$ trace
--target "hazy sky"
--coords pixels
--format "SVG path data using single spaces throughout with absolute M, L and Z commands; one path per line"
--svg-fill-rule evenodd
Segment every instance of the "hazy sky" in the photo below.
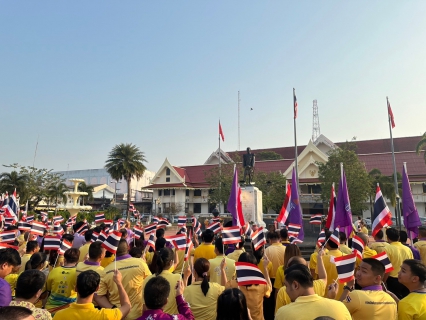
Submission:
M 146 155 L 148 169 L 156 171 L 167 156 L 174 165 L 201 165 L 218 146 L 218 121 L 220 117 L 225 136 L 224 150 L 231 151 L 238 149 L 237 92 L 241 92 L 241 149 L 289 146 L 293 144 L 292 87 L 296 88 L 300 114 L 297 120 L 299 144 L 307 144 L 312 134 L 312 100 L 318 99 L 321 132 L 333 141 L 360 140 L 389 137 L 385 96 L 390 98 L 396 122 L 394 137 L 420 135 L 425 131 L 426 107 L 426 1 L 110 1 L 75 1 L 0 1 L 0 103 L 3 145 L 0 155 L 0 164 L 18 163 L 31 166 L 38 135 L 39 141 L 35 166 L 60 170 L 102 168 L 113 145 L 124 142 L 136 144 Z

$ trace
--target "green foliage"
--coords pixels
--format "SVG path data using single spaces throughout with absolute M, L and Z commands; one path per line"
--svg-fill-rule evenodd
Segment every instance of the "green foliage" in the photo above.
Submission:
M 78 186 L 78 191 L 81 192 L 86 192 L 89 194 L 81 197 L 83 201 L 83 205 L 88 202 L 89 199 L 93 199 L 93 193 L 94 189 L 93 186 L 89 186 L 84 182 L 80 182 Z
M 378 169 L 372 169 L 369 173 L 371 180 L 371 188 L 370 195 L 371 199 L 375 199 L 377 184 L 379 184 L 383 195 L 387 198 L 391 200 L 392 207 L 396 207 L 396 203 L 395 190 L 394 183 L 394 179 L 393 175 L 389 176 L 382 175 L 381 171 Z M 402 178 L 400 173 L 397 173 L 397 181 L 401 181 Z
M 416 153 L 419 155 L 423 150 L 423 156 L 426 164 L 426 151 L 424 151 L 426 146 L 426 132 L 425 132 L 422 137 L 420 141 L 418 143 L 416 147 Z
M 57 205 L 61 202 L 65 204 L 67 200 L 67 198 L 65 194 L 64 196 L 64 192 L 69 191 L 68 187 L 62 182 L 58 183 L 59 184 L 49 186 L 47 192 L 48 204 L 49 208 L 52 201 L 55 205 Z
M 273 151 L 263 151 L 256 154 L 256 160 L 260 161 L 271 160 L 277 160 L 282 159 L 282 156 L 279 154 Z
M 330 151 L 327 163 L 323 163 L 317 162 L 319 170 L 318 174 L 319 178 L 322 183 L 322 189 L 321 198 L 325 203 L 329 203 L 330 197 L 330 192 L 332 183 L 335 183 L 336 194 L 338 194 L 338 187 L 341 174 L 340 163 L 343 163 L 344 169 L 346 174 L 349 196 L 351 204 L 352 212 L 355 215 L 361 214 L 363 210 L 367 209 L 365 202 L 369 197 L 371 190 L 371 179 L 365 169 L 364 164 L 360 162 L 355 152 L 346 148 L 337 148 Z
M 13 171 L 9 173 L 5 172 L 0 174 L 0 192 L 6 192 L 12 193 L 15 189 L 16 188 L 17 193 L 21 196 L 25 195 L 26 191 L 26 184 L 28 183 L 29 177 L 28 175 L 24 174 L 20 174 L 16 171 Z

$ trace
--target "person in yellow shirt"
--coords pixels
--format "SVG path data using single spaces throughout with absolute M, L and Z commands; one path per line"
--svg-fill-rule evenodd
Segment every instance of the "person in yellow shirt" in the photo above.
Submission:
M 378 254 L 377 253 L 376 251 L 369 248 L 369 236 L 363 233 L 359 233 L 357 236 L 361 239 L 364 245 L 364 249 L 362 255 L 363 259 L 368 258 L 370 258 Z M 362 261 L 362 260 L 357 257 L 356 262 L 356 269 L 358 268 Z
M 212 230 L 208 229 L 203 232 L 201 237 L 203 242 L 194 250 L 193 254 L 194 258 L 194 262 L 195 261 L 199 258 L 204 258 L 208 260 L 216 257 L 214 244 L 212 244 L 214 237 L 214 233 Z
M 264 253 L 265 251 L 263 246 L 258 249 L 259 250 L 254 250 L 254 246 L 252 242 L 252 251 L 257 261 L 257 265 L 258 267 L 262 272 L 266 279 L 266 274 L 264 271 L 263 272 L 265 265 L 268 272 L 268 277 L 270 273 L 271 275 L 272 269 L 272 262 L 268 260 L 268 264 L 266 266 L 264 257 L 265 255 Z
M 80 252 L 79 262 L 84 262 L 82 261 L 86 260 L 86 256 L 88 253 L 91 242 L 91 239 L 93 231 L 91 230 L 89 230 L 85 232 L 84 236 L 86 243 L 82 246 L 79 248 Z
M 149 270 L 147 270 L 142 259 L 131 257 L 128 253 L 129 247 L 126 239 L 120 239 L 116 253 L 116 261 L 110 264 L 104 269 L 105 275 L 101 280 L 99 288 L 94 298 L 95 302 L 102 308 L 112 308 L 113 306 L 120 307 L 121 305 L 120 293 L 114 280 L 114 271 L 119 270 L 122 275 L 124 288 L 128 295 L 131 303 L 131 309 L 128 315 L 128 319 L 135 319 L 142 314 L 142 307 L 143 303 L 141 298 L 143 289 L 142 286 L 144 279 L 151 274 Z
M 280 240 L 282 245 L 286 247 L 291 244 L 288 238 L 288 230 L 285 228 L 281 228 L 279 232 L 280 236 Z
M 105 268 L 112 263 L 115 259 L 115 255 L 112 253 L 108 251 L 105 254 L 104 258 L 101 261 L 101 265 L 104 269 Z
M 297 245 L 295 244 L 289 244 L 286 248 L 284 256 L 284 264 L 277 269 L 275 280 L 274 283 L 275 293 L 276 295 L 282 286 L 283 288 L 285 278 L 284 273 L 287 266 L 289 260 L 293 257 L 297 256 L 301 256 L 301 252 Z
M 85 271 L 92 270 L 98 273 L 102 279 L 105 275 L 104 268 L 99 264 L 105 256 L 106 249 L 102 247 L 102 243 L 98 241 L 90 244 L 89 248 L 88 253 L 89 258 L 86 260 L 77 264 L 76 270 L 77 276 L 81 273 Z M 80 255 L 81 258 L 81 252 Z
M 426 265 L 426 228 L 425 226 L 421 226 L 420 228 L 419 226 L 419 241 L 414 244 L 414 247 L 419 251 L 421 259 L 424 265 Z
M 237 262 L 240 255 L 245 252 L 244 245 L 244 238 L 241 238 L 241 240 L 236 246 L 235 250 L 227 255 L 228 258 L 233 260 L 236 262 Z
M 131 308 L 130 300 L 122 283 L 123 279 L 121 273 L 117 270 L 113 270 L 113 280 L 117 288 L 120 302 L 120 307 L 112 309 L 103 308 L 99 309 L 95 308 L 92 302 L 96 291 L 99 287 L 100 283 L 100 277 L 98 273 L 92 270 L 88 270 L 80 273 L 77 277 L 76 286 L 77 298 L 76 302 L 71 304 L 68 308 L 57 312 L 54 317 L 55 320 L 67 320 L 71 319 L 76 320 L 84 320 L 88 319 L 93 320 L 105 320 L 103 319 L 120 320 L 126 318 Z
M 345 233 L 346 232 L 339 232 L 339 237 L 340 243 L 339 247 L 340 251 L 342 251 L 345 255 L 350 254 L 352 253 L 352 249 L 350 248 L 346 245 L 347 241 L 347 237 Z
M 234 260 L 224 256 L 223 247 L 223 243 L 222 238 L 217 238 L 215 241 L 215 250 L 216 258 L 208 260 L 210 265 L 208 273 L 210 282 L 220 284 L 221 282 L 221 270 L 220 266 L 223 259 L 226 259 L 226 264 L 225 271 L 228 279 L 233 279 L 235 276 L 235 262 Z
M 426 266 L 420 261 L 413 259 L 408 259 L 403 262 L 398 275 L 398 279 L 401 284 L 408 288 L 410 292 L 406 297 L 399 301 L 398 306 L 398 320 L 426 320 L 426 290 L 425 286 L 426 280 Z
M 374 236 L 374 242 L 370 243 L 370 245 L 369 245 L 371 249 L 376 251 L 378 254 L 384 251 L 385 251 L 386 246 L 387 246 L 390 244 L 383 240 L 384 234 L 382 230 L 379 230 Z
M 396 295 L 400 300 L 409 294 L 409 290 L 403 285 L 398 281 L 398 274 L 402 265 L 403 261 L 409 259 L 413 259 L 413 254 L 411 250 L 407 247 L 403 245 L 399 241 L 399 231 L 394 228 L 388 228 L 386 231 L 386 236 L 390 245 L 385 248 L 385 251 L 393 267 L 393 270 L 385 275 L 384 280 L 386 284 L 388 290 Z
M 226 288 L 215 282 L 208 281 L 208 274 L 210 266 L 209 261 L 203 258 L 200 258 L 194 262 L 194 271 L 195 281 L 190 285 L 185 288 L 183 295 L 185 299 L 189 304 L 196 320 L 205 320 L 216 319 L 217 299 L 224 290 Z M 189 266 L 185 270 L 185 276 L 184 283 L 187 283 L 188 278 L 191 273 Z
M 28 241 L 26 247 L 26 252 L 21 258 L 21 267 L 20 265 L 19 273 L 21 273 L 26 270 L 25 269 L 26 264 L 29 260 L 33 254 L 39 252 L 40 248 L 39 245 L 37 241 Z
M 15 295 L 15 291 L 17 280 L 19 276 L 19 272 L 20 266 L 19 264 L 18 266 L 14 267 L 11 273 L 7 275 L 4 279 L 6 281 L 7 281 L 10 286 L 11 291 L 12 295 L 12 299 Z
M 291 303 L 280 308 L 277 312 L 275 318 L 277 320 L 297 319 L 300 320 L 311 320 L 320 316 L 325 317 L 329 317 L 333 319 L 346 320 L 351 320 L 350 314 L 342 302 L 322 297 L 316 294 L 313 287 L 313 279 L 309 269 L 306 265 L 296 264 L 286 270 L 285 278 L 286 291 L 292 302 Z
M 366 234 L 368 237 L 368 230 L 365 224 L 364 220 L 362 220 L 360 224 L 361 228 L 360 232 Z
M 354 320 L 376 319 L 391 320 L 397 319 L 397 305 L 393 297 L 382 289 L 382 281 L 385 274 L 385 268 L 382 262 L 372 257 L 363 259 L 355 276 L 354 280 L 348 282 L 340 298 L 347 308 Z M 329 291 L 329 298 L 334 299 L 337 287 L 334 283 Z M 353 290 L 355 279 L 357 284 L 363 289 L 360 290 Z

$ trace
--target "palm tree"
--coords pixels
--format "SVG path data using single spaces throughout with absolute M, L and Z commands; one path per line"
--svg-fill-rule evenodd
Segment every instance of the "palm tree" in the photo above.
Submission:
M 122 179 L 126 180 L 127 184 L 127 190 L 128 194 L 127 199 L 127 219 L 129 219 L 129 211 L 131 191 L 130 187 L 130 183 L 132 178 L 140 179 L 143 175 L 146 169 L 144 162 L 147 162 L 144 155 L 144 152 L 140 151 L 138 147 L 132 144 L 123 144 L 116 145 L 111 151 L 108 156 L 105 167 L 107 171 L 111 176 L 114 179 L 118 180 Z
M 78 191 L 81 192 L 85 192 L 89 193 L 85 196 L 82 196 L 83 204 L 83 206 L 86 199 L 86 203 L 87 203 L 89 199 L 93 199 L 93 193 L 94 189 L 93 186 L 88 186 L 85 182 L 81 182 L 78 187 Z
M 26 189 L 26 185 L 29 181 L 29 177 L 26 175 L 21 175 L 16 171 L 9 172 L 11 173 L 4 172 L 0 174 L 0 188 L 2 192 L 8 191 L 9 193 L 13 192 L 16 187 L 17 192 L 20 196 L 21 200 L 22 199 L 25 193 Z
M 49 201 L 50 202 L 50 199 L 55 199 L 55 204 L 58 205 L 58 201 L 59 199 L 64 203 L 66 203 L 67 199 L 67 196 L 63 194 L 65 193 L 63 192 L 69 191 L 67 185 L 61 182 L 55 185 L 52 185 L 48 187 L 48 195 Z M 50 206 L 50 204 L 49 202 L 49 206 Z M 55 211 L 57 210 L 56 208 Z
M 420 141 L 418 143 L 416 147 L 416 152 L 418 155 L 422 152 L 420 151 L 424 151 L 424 159 L 426 164 L 426 153 L 425 149 L 426 145 L 426 132 L 425 132 L 422 137 Z

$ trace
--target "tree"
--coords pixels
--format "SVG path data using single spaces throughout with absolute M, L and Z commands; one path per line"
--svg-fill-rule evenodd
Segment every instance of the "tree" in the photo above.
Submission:
M 67 201 L 67 196 L 63 193 L 70 190 L 68 188 L 63 182 L 61 182 L 55 185 L 49 185 L 47 194 L 49 199 L 49 203 L 48 207 L 50 207 L 50 200 L 54 200 L 56 206 L 58 205 L 60 201 L 65 204 Z
M 10 194 L 11 193 L 16 189 L 17 193 L 20 197 L 24 197 L 26 192 L 26 183 L 27 185 L 29 179 L 28 175 L 24 174 L 20 174 L 16 171 L 9 172 L 11 173 L 4 172 L 0 174 L 0 188 L 1 192 L 6 192 L 7 190 Z
M 361 214 L 363 210 L 367 209 L 365 202 L 369 197 L 371 190 L 371 180 L 367 172 L 366 172 L 364 164 L 360 162 L 355 152 L 344 147 L 331 150 L 328 155 L 329 157 L 327 163 L 323 163 L 317 162 L 319 170 L 318 174 L 319 178 L 322 183 L 322 188 L 321 197 L 324 203 L 329 203 L 331 186 L 334 181 L 336 194 L 338 194 L 338 188 L 341 175 L 340 164 L 342 162 L 346 174 L 349 196 L 353 215 L 354 214 Z
M 285 190 L 286 180 L 285 176 L 278 172 L 258 172 L 256 175 L 255 186 L 259 188 L 262 193 L 263 212 L 266 213 L 271 209 L 278 213 L 280 210 L 284 201 L 285 195 Z
M 378 183 L 383 195 L 391 201 L 391 204 L 394 208 L 396 205 L 396 200 L 395 193 L 394 180 L 393 176 L 388 176 L 382 175 L 381 171 L 377 168 L 370 170 L 369 175 L 372 180 L 372 186 L 370 196 L 371 199 L 375 199 L 376 189 Z M 397 173 L 397 181 L 401 181 L 402 177 L 401 177 L 400 173 Z
M 86 199 L 86 203 L 87 203 L 89 199 L 93 199 L 93 193 L 94 189 L 93 186 L 89 186 L 84 182 L 80 182 L 78 186 L 78 191 L 81 192 L 87 192 L 87 194 L 86 196 L 82 196 L 83 204 L 84 205 Z
M 271 160 L 276 160 L 283 159 L 281 155 L 273 151 L 263 151 L 256 154 L 256 160 L 260 161 Z
M 420 141 L 418 143 L 416 147 L 416 153 L 419 155 L 422 151 L 424 152 L 423 156 L 426 164 L 426 153 L 425 149 L 426 145 L 426 132 L 425 132 L 422 137 Z
M 127 183 L 127 189 L 128 193 L 127 200 L 127 219 L 129 219 L 130 196 L 131 194 L 130 183 L 132 178 L 140 179 L 143 175 L 146 169 L 144 162 L 147 162 L 145 158 L 144 153 L 140 151 L 138 147 L 132 144 L 123 144 L 116 145 L 111 151 L 108 156 L 105 167 L 107 171 L 111 176 L 112 178 L 117 180 L 124 179 Z

